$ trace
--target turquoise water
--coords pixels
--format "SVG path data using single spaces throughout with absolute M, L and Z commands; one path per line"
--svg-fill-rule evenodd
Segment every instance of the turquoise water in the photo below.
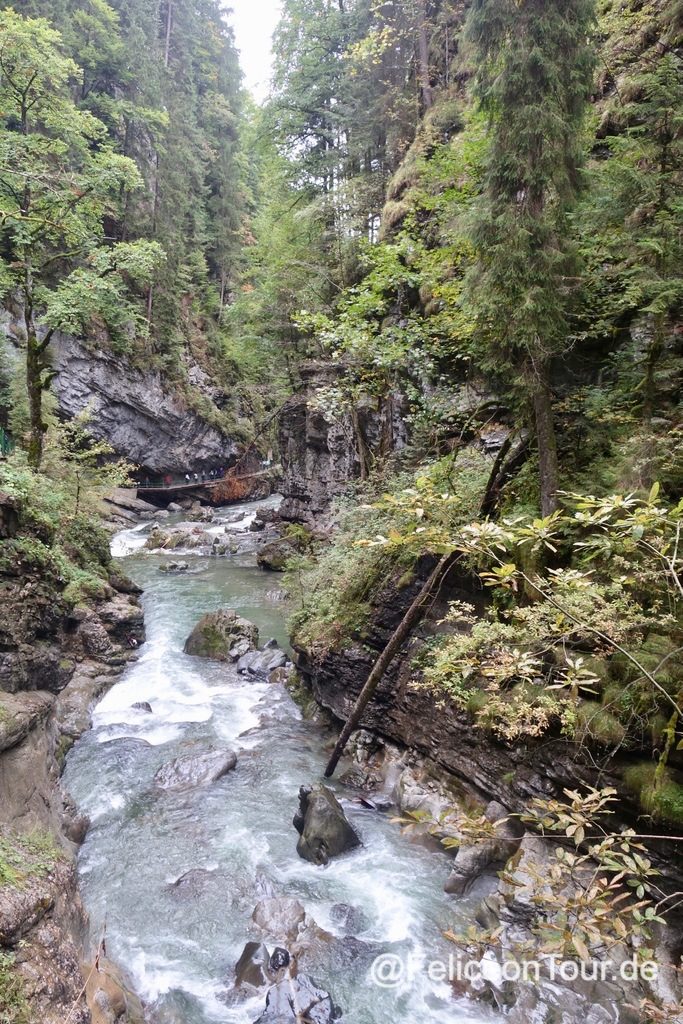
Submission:
M 448 856 L 416 844 L 386 815 L 348 803 L 348 813 L 364 845 L 323 870 L 298 858 L 293 820 L 299 786 L 320 781 L 331 739 L 320 726 L 304 720 L 284 687 L 245 680 L 232 667 L 183 655 L 184 640 L 203 612 L 231 606 L 259 625 L 263 643 L 272 636 L 286 644 L 286 627 L 280 577 L 258 571 L 253 552 L 218 559 L 173 552 L 191 563 L 189 573 L 161 574 L 158 566 L 169 557 L 142 551 L 143 530 L 120 533 L 113 545 L 124 570 L 143 586 L 147 639 L 139 658 L 95 709 L 93 729 L 76 744 L 68 759 L 64 783 L 93 823 L 79 857 L 82 893 L 91 920 L 91 939 L 95 947 L 106 923 L 108 952 L 129 975 L 156 1024 L 252 1024 L 264 1007 L 264 996 L 245 1002 L 230 1002 L 233 968 L 247 940 L 257 937 L 250 915 L 264 892 L 297 897 L 320 926 L 334 933 L 338 927 L 330 915 L 334 904 L 349 904 L 363 915 L 356 936 L 380 950 L 430 959 L 449 953 L 441 932 L 466 920 L 470 905 L 450 903 L 442 891 L 449 867 Z M 454 996 L 448 984 L 433 984 L 422 974 L 392 990 L 374 985 L 366 961 L 353 963 L 323 949 L 312 973 L 317 983 L 330 992 L 350 1024 L 455 1024 L 488 1019 L 484 1010 Z M 212 748 L 230 748 L 238 754 L 238 768 L 213 786 L 182 792 L 157 792 L 151 784 L 157 767 L 177 756 Z M 213 529 L 242 531 L 263 502 L 223 511 Z M 172 886 L 185 872 L 200 869 L 190 888 Z M 151 703 L 152 715 L 130 707 L 141 700 Z M 355 794 L 338 786 L 338 796 L 350 799 Z

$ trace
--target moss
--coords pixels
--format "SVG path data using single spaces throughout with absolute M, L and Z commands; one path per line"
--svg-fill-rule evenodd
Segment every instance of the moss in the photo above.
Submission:
M 409 203 L 402 201 L 387 200 L 382 210 L 382 236 L 385 237 L 387 233 L 396 229 L 405 219 L 411 212 L 411 207 Z
M 678 827 L 683 826 L 683 787 L 668 768 L 658 772 L 658 766 L 651 762 L 641 762 L 626 769 L 624 773 L 624 782 L 627 789 L 638 802 L 643 812 L 652 816 L 653 820 Z
M 401 575 L 397 581 L 396 585 L 399 590 L 404 590 L 411 586 L 415 583 L 417 577 L 413 570 L 408 570 Z
M 472 690 L 468 697 L 466 705 L 467 711 L 476 716 L 477 715 L 484 710 L 489 700 L 489 696 L 485 690 L 477 688 Z
M 53 869 L 61 854 L 51 834 L 38 829 L 23 835 L 4 830 L 0 834 L 0 886 L 23 887 L 30 877 L 43 877 Z
M 623 743 L 626 738 L 626 728 L 619 720 L 616 715 L 592 702 L 581 702 L 576 711 L 576 733 L 579 740 L 588 737 L 601 745 L 614 746 Z
M 31 1016 L 23 980 L 16 970 L 14 957 L 12 953 L 0 951 L 0 1023 L 5 1024 L 30 1024 Z
M 64 591 L 64 600 L 72 607 L 82 604 L 88 605 L 89 603 L 104 600 L 108 594 L 108 583 L 100 577 L 82 570 L 72 570 L 71 579 Z
M 55 750 L 55 759 L 61 773 L 64 769 L 67 755 L 74 745 L 74 741 L 73 737 L 62 735 L 59 740 Z
M 66 523 L 65 527 L 60 532 L 60 545 L 69 559 L 77 565 L 85 569 L 97 566 L 107 567 L 111 564 L 110 544 L 108 534 L 88 516 L 78 515 Z
M 434 106 L 429 112 L 425 121 L 438 133 L 446 139 L 463 130 L 465 123 L 461 104 L 458 100 L 446 98 Z
M 657 681 L 673 695 L 677 693 L 683 681 L 680 659 L 676 655 L 678 645 L 672 638 L 658 634 L 651 634 L 645 639 L 636 653 L 638 660 L 647 671 L 656 675 Z M 612 677 L 626 683 L 636 682 L 640 674 L 637 668 L 621 654 L 617 653 L 610 661 Z
M 198 646 L 201 650 L 203 656 L 210 657 L 216 656 L 224 654 L 226 645 L 226 638 L 220 630 L 211 624 L 207 624 L 202 627 L 201 636 L 201 641 Z
M 319 713 L 320 709 L 311 691 L 306 685 L 298 673 L 293 673 L 286 685 L 287 689 L 295 703 L 296 703 L 304 719 L 308 720 L 312 719 Z

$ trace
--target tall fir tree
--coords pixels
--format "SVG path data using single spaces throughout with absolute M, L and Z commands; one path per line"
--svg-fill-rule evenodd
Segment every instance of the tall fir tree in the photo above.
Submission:
M 508 368 L 508 377 L 531 408 L 538 446 L 541 504 L 544 516 L 556 509 L 559 479 L 551 375 L 552 360 L 567 346 L 570 333 L 569 312 L 575 287 L 576 267 L 570 245 L 567 216 L 580 188 L 584 116 L 593 81 L 594 51 L 589 39 L 594 17 L 594 0 L 473 0 L 466 31 L 476 69 L 475 94 L 479 107 L 489 118 L 490 148 L 483 195 L 474 212 L 471 236 L 479 257 L 469 279 L 469 298 L 475 308 L 482 345 L 480 360 L 491 369 Z

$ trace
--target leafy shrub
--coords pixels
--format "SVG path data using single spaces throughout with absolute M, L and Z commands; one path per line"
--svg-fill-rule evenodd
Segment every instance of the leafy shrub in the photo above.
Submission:
M 412 582 L 414 565 L 421 553 L 437 551 L 457 525 L 466 522 L 478 506 L 488 473 L 487 464 L 475 453 L 462 453 L 423 467 L 417 475 L 405 473 L 383 481 L 386 491 L 380 498 L 377 493 L 378 484 L 359 485 L 356 497 L 339 500 L 336 507 L 336 530 L 333 543 L 319 554 L 317 562 L 292 564 L 288 580 L 289 589 L 300 597 L 301 607 L 293 616 L 291 624 L 295 641 L 312 653 L 321 654 L 355 636 L 360 639 L 373 602 L 382 587 L 390 578 L 400 590 Z M 392 544 L 392 539 L 408 538 L 405 544 Z

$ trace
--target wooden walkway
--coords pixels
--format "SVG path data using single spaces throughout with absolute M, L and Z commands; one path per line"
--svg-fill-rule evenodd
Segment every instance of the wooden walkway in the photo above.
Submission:
M 240 476 L 234 476 L 229 473 L 222 477 L 214 480 L 207 479 L 167 485 L 162 482 L 157 484 L 139 485 L 136 491 L 137 497 L 143 500 L 162 498 L 170 502 L 176 497 L 202 495 L 211 497 L 216 490 L 230 490 L 234 488 L 239 489 L 243 484 L 247 489 L 250 482 L 270 476 L 279 469 L 277 464 L 257 472 Z

